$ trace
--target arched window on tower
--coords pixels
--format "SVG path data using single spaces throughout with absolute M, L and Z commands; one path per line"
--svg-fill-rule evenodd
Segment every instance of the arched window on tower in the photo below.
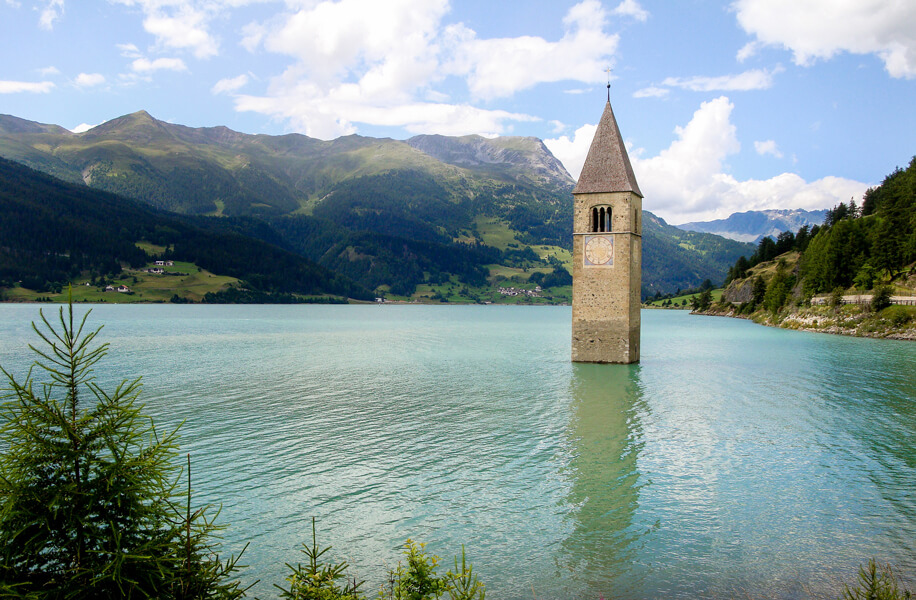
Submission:
M 603 207 L 593 207 L 591 211 L 589 227 L 589 231 L 594 232 L 612 232 L 612 212 L 611 207 Z

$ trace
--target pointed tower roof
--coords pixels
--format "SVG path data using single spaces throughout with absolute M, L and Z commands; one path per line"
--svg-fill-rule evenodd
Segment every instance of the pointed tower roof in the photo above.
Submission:
M 572 193 L 631 192 L 643 197 L 638 185 L 609 100 L 608 100 L 593 139 L 578 181 Z

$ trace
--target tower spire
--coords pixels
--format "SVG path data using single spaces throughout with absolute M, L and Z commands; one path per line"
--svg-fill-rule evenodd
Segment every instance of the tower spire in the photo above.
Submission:
M 611 69 L 609 66 L 606 70 L 607 74 L 607 100 L 609 104 L 610 102 L 610 79 Z
M 624 192 L 633 192 L 642 196 L 610 103 L 608 99 L 575 188 L 573 193 Z

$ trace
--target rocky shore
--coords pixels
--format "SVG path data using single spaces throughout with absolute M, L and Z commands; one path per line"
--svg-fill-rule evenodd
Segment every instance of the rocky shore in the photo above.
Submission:
M 916 307 L 902 306 L 892 306 L 877 312 L 870 311 L 869 306 L 850 304 L 837 307 L 823 306 L 795 306 L 784 309 L 775 315 L 765 310 L 759 310 L 749 314 L 739 314 L 738 307 L 729 303 L 715 303 L 707 310 L 691 312 L 693 314 L 741 318 L 748 319 L 762 325 L 804 331 L 862 337 L 916 341 Z

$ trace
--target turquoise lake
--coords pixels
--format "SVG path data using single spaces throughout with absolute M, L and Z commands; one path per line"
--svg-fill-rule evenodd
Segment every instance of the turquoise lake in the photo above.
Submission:
M 283 563 L 302 560 L 297 548 L 311 536 L 311 516 L 317 517 L 320 544 L 333 546 L 332 557 L 349 561 L 372 598 L 407 537 L 421 541 L 448 566 L 463 544 L 491 599 L 628 598 L 835 598 L 869 557 L 895 565 L 912 591 L 916 584 L 916 343 L 849 338 L 765 328 L 742 320 L 694 316 L 678 311 L 643 311 L 642 362 L 632 366 L 571 364 L 569 307 L 96 305 L 90 318 L 112 349 L 96 373 L 103 386 L 143 375 L 145 408 L 165 430 L 181 423 L 182 450 L 192 454 L 196 503 L 221 503 L 225 551 L 236 551 L 246 542 L 244 581 L 261 580 L 250 595 L 273 599 L 287 571 Z M 0 365 L 21 377 L 32 358 L 25 350 L 40 306 L 0 304 Z

